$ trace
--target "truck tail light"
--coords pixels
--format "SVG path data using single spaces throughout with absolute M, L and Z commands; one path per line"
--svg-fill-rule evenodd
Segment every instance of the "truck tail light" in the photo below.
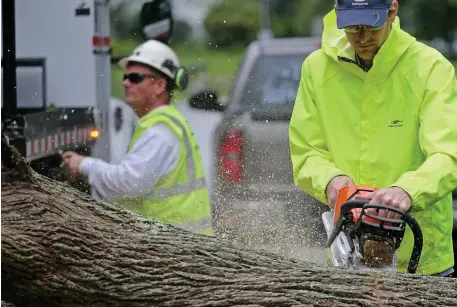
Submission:
M 244 173 L 244 135 L 243 131 L 236 129 L 230 129 L 223 134 L 221 140 L 219 149 L 220 155 L 219 161 L 220 173 L 221 179 L 226 182 L 234 184 L 236 183 L 240 183 L 243 181 Z

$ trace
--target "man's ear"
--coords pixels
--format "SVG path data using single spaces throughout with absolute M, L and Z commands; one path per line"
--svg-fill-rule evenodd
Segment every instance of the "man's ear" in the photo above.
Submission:
M 160 88 L 161 92 L 167 90 L 167 80 L 164 78 L 160 78 L 157 83 L 158 87 Z
M 397 0 L 393 0 L 391 7 L 389 11 L 389 16 L 388 16 L 390 23 L 393 23 L 398 15 L 398 7 L 399 5 Z

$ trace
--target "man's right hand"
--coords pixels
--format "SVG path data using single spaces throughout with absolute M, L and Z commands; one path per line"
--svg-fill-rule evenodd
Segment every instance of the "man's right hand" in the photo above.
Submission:
M 326 190 L 326 194 L 327 202 L 328 206 L 333 210 L 336 204 L 338 192 L 342 187 L 349 185 L 354 185 L 354 184 L 353 180 L 349 177 L 344 175 L 338 175 L 340 176 L 333 177 L 328 184 Z

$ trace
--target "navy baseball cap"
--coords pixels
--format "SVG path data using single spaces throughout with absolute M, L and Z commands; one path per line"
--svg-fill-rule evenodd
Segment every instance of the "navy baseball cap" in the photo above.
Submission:
M 350 26 L 359 25 L 378 27 L 382 26 L 386 21 L 389 9 L 393 1 L 394 0 L 335 0 L 336 4 L 337 20 L 337 25 L 339 29 Z

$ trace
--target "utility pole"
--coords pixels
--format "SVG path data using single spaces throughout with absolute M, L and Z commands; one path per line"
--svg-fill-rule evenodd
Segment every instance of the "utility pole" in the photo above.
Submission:
M 270 0 L 259 0 L 260 4 L 259 6 L 260 12 L 260 29 L 258 35 L 258 39 L 260 40 L 271 39 L 273 36 L 273 32 L 271 28 L 270 4 Z

